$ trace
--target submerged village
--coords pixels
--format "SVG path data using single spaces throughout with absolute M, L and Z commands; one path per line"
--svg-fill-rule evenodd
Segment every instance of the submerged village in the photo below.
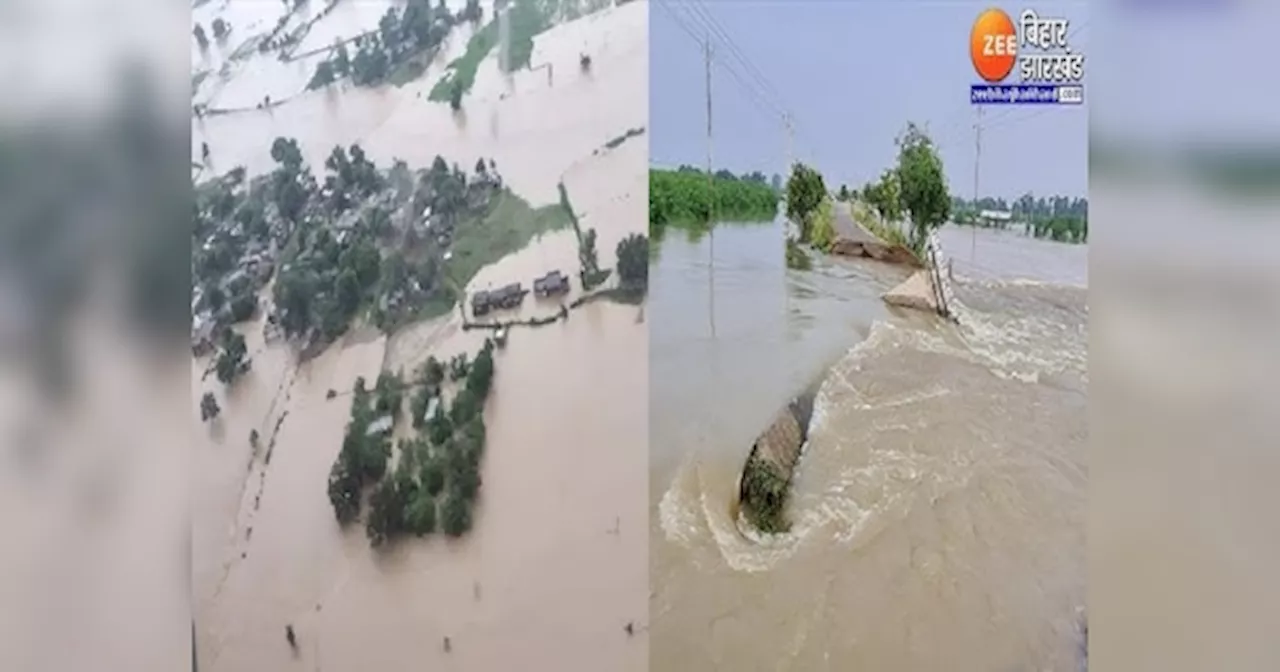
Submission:
M 295 344 L 299 360 L 313 357 L 362 322 L 385 332 L 458 309 L 465 329 L 488 329 L 493 335 L 471 359 L 463 354 L 443 363 L 430 357 L 412 376 L 384 372 L 370 388 L 360 378 L 352 395 L 350 426 L 330 476 L 329 495 L 340 523 L 358 517 L 363 486 L 378 484 L 370 499 L 369 538 L 376 544 L 400 530 L 423 534 L 436 530 L 434 500 L 449 486 L 440 505 L 440 530 L 457 537 L 470 527 L 468 503 L 477 495 L 485 432 L 482 409 L 494 374 L 494 349 L 504 346 L 511 328 L 535 327 L 569 319 L 570 310 L 594 299 L 640 302 L 647 285 L 648 242 L 644 234 L 632 234 L 617 244 L 614 268 L 601 268 L 594 229 L 579 230 L 565 190 L 562 203 L 536 210 L 505 188 L 497 165 L 480 157 L 471 173 L 437 156 L 431 167 L 412 171 L 403 161 L 381 171 L 358 145 L 331 151 L 322 184 L 304 163 L 295 139 L 276 138 L 270 150 L 279 167 L 270 174 L 248 179 L 242 167 L 198 186 L 194 215 L 192 354 L 209 357 L 217 380 L 228 386 L 252 366 L 243 337 L 232 327 L 265 313 L 264 341 Z M 465 295 L 462 288 L 481 267 L 525 246 L 538 235 L 572 225 L 579 240 L 579 269 L 549 268 L 544 275 Z M 411 425 L 424 435 L 399 446 L 402 455 L 394 474 L 384 479 L 391 456 L 391 432 L 408 399 Z M 502 313 L 521 306 L 532 289 L 536 300 L 559 302 L 559 309 L 547 317 L 504 321 Z M 219 411 L 215 394 L 206 391 L 200 402 L 202 420 L 214 420 Z M 569 304 L 560 301 L 569 291 L 571 271 L 585 292 Z
M 603 608 L 623 641 L 592 651 L 604 666 L 623 654 L 645 599 L 639 567 L 619 562 L 596 578 L 561 575 L 562 559 L 543 568 L 547 580 L 482 598 L 484 582 L 505 583 L 524 570 L 520 548 L 537 541 L 519 533 L 534 512 L 579 536 L 585 512 L 607 514 L 600 531 L 562 545 L 559 555 L 591 552 L 635 556 L 640 536 L 620 544 L 617 527 L 634 514 L 600 499 L 596 485 L 641 490 L 640 471 L 607 451 L 583 455 L 619 432 L 643 441 L 633 428 L 648 419 L 642 404 L 606 423 L 573 428 L 565 420 L 592 395 L 614 406 L 637 395 L 649 260 L 643 214 L 643 107 L 621 98 L 601 106 L 576 96 L 616 96 L 646 63 L 643 5 L 603 0 L 534 0 L 386 3 L 377 20 L 349 0 L 288 2 L 238 23 L 220 18 L 251 9 L 235 0 L 206 0 L 192 37 L 214 68 L 194 74 L 193 128 L 192 327 L 193 406 L 205 439 L 196 491 L 196 645 L 202 667 L 262 667 L 285 655 L 355 662 L 362 658 L 356 629 L 422 628 L 379 595 L 387 589 L 436 598 L 466 574 L 467 597 L 452 597 L 432 653 L 485 669 L 521 649 L 556 665 L 570 649 L 548 646 L 554 622 L 514 636 L 505 625 L 549 589 L 561 594 L 577 639 L 602 626 Z M 482 483 L 527 470 L 526 452 L 549 466 L 571 459 L 598 474 L 598 482 L 530 499 L 507 484 L 487 498 Z M 518 125 L 512 150 L 488 140 L 500 130 L 466 122 L 485 116 L 554 120 L 566 95 L 576 115 L 598 110 L 572 140 Z M 290 115 L 347 115 L 382 106 L 381 138 L 282 123 Z M 252 96 L 243 79 L 270 80 L 246 64 L 306 60 L 298 94 Z M 557 413 L 530 414 L 543 401 L 530 379 L 573 366 L 588 367 L 563 383 Z M 479 562 L 467 541 L 476 534 L 518 550 L 504 563 Z M 422 638 L 414 636 L 380 654 L 398 666 L 423 656 Z M 437 567 L 432 575 L 385 573 L 381 565 L 405 560 Z M 323 608 L 346 599 L 380 607 L 347 612 Z M 279 584 L 275 579 L 316 563 L 317 570 Z M 610 366 L 612 380 L 591 380 L 592 367 Z M 467 621 L 506 631 L 476 630 L 462 643 Z M 315 49 L 307 31 L 337 36 Z M 352 555 L 355 538 L 375 553 Z M 250 148 L 241 127 L 262 144 Z M 262 590 L 277 597 L 264 609 Z M 619 583 L 619 569 L 638 580 Z

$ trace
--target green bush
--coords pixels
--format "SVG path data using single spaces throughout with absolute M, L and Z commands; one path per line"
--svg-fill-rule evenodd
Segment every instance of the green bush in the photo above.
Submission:
M 789 238 L 786 243 L 786 263 L 788 268 L 796 270 L 806 271 L 811 269 L 812 263 L 808 255 L 797 241 Z
M 834 226 L 834 206 L 830 197 L 823 199 L 813 217 L 813 223 L 811 229 L 811 242 L 815 248 L 824 252 L 829 252 L 836 239 L 836 232 Z

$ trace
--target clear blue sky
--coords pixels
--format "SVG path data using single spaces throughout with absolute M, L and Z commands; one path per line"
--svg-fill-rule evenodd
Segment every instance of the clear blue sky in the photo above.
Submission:
M 707 155 L 704 57 L 699 43 L 671 16 L 674 11 L 689 29 L 703 34 L 706 25 L 695 12 L 698 8 L 710 15 L 777 93 L 796 119 L 795 158 L 817 165 L 829 183 L 858 186 L 874 178 L 895 161 L 894 138 L 909 120 L 926 125 L 939 145 L 952 192 L 967 198 L 973 196 L 976 110 L 968 101 L 968 86 L 979 81 L 968 56 L 969 30 L 980 11 L 995 4 L 1015 18 L 1028 5 L 962 0 L 666 0 L 650 0 L 650 144 L 652 165 L 705 165 Z M 981 195 L 1014 198 L 1028 190 L 1040 195 L 1084 196 L 1087 192 L 1089 71 L 1091 67 L 1087 6 L 1082 2 L 1035 3 L 1042 16 L 1064 16 L 1071 20 L 1071 48 L 1086 53 L 1086 104 L 1078 107 L 987 106 L 982 142 Z M 712 68 L 713 166 L 739 172 L 755 170 L 786 175 L 787 142 L 779 115 L 754 98 L 719 61 Z M 714 35 L 713 50 L 749 84 L 755 80 Z

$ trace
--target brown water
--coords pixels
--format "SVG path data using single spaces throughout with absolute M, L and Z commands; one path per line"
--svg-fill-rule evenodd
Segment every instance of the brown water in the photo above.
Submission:
M 222 405 L 224 414 L 213 429 L 198 427 L 195 515 L 195 603 L 201 670 L 276 670 L 292 664 L 311 669 L 648 669 L 646 615 L 648 536 L 644 534 L 647 434 L 647 329 L 642 308 L 597 302 L 573 312 L 568 321 L 539 329 L 515 329 L 497 357 L 494 393 L 485 410 L 488 441 L 473 532 L 459 541 L 407 539 L 386 553 L 373 553 L 359 525 L 344 533 L 338 529 L 324 488 L 348 418 L 346 396 L 326 400 L 327 390 L 347 392 L 358 375 L 372 381 L 381 369 L 411 371 L 431 354 L 441 359 L 480 348 L 484 333 L 461 331 L 457 314 L 411 326 L 389 338 L 357 333 L 299 368 L 282 345 L 262 345 L 259 324 L 245 327 L 254 368 Z M 647 11 L 637 3 L 552 29 L 536 39 L 534 58 L 564 64 L 552 87 L 541 73 L 498 74 L 492 57 L 482 65 L 463 120 L 424 98 L 441 71 L 400 89 L 330 91 L 306 94 L 269 113 L 253 112 L 193 122 L 194 147 L 207 138 L 218 171 L 243 163 L 253 170 L 270 169 L 268 148 L 275 135 L 296 136 L 307 157 L 317 163 L 334 145 L 360 141 L 380 165 L 401 157 L 412 167 L 426 166 L 437 154 L 465 166 L 493 156 L 508 186 L 537 206 L 558 200 L 557 183 L 564 180 L 584 226 L 597 228 L 601 261 L 610 265 L 616 240 L 644 229 L 646 146 L 642 138 L 593 155 L 605 142 L 647 122 L 644 82 L 647 78 Z M 470 287 L 530 280 L 554 267 L 571 273 L 578 263 L 572 232 L 556 232 L 480 271 Z M 594 53 L 593 76 L 579 76 L 577 62 L 584 45 Z M 296 661 L 284 639 L 284 625 L 293 624 L 300 644 Z M 520 312 L 527 316 L 556 310 L 530 297 Z M 252 427 L 262 435 L 262 453 L 255 458 L 246 437 Z M 222 390 L 212 378 L 193 387 L 193 400 L 206 389 Z M 239 76 L 268 80 L 285 75 L 248 70 Z
M 652 660 L 661 669 L 841 670 L 936 669 L 971 670 L 1076 669 L 1079 613 L 1085 599 L 1086 401 L 1084 289 L 1024 281 L 959 281 L 960 327 L 921 314 L 887 309 L 877 296 L 904 278 L 906 271 L 868 261 L 820 261 L 812 272 L 781 271 L 781 242 L 774 242 L 777 261 L 768 274 L 751 268 L 766 246 L 735 239 L 728 229 L 716 240 L 716 318 L 744 326 L 730 337 L 710 336 L 706 304 L 692 298 L 707 294 L 708 273 L 697 268 L 708 252 L 675 237 L 664 242 L 653 273 L 651 526 Z M 797 473 L 788 534 L 763 537 L 733 518 L 734 483 L 751 441 L 781 404 L 815 378 L 822 380 L 811 436 Z M 981 231 L 977 259 L 987 269 L 1037 267 L 1054 277 L 1081 276 L 1076 249 Z M 750 286 L 718 281 L 734 269 L 755 279 Z M 950 238 L 965 231 L 943 233 L 944 248 L 959 257 Z

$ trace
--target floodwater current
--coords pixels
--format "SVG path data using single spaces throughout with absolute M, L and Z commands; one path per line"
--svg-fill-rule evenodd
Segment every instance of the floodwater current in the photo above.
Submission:
M 1085 589 L 1086 413 L 1085 247 L 1049 243 L 1006 232 L 944 228 L 939 235 L 954 264 L 960 324 L 884 305 L 878 296 L 906 278 L 908 271 L 869 260 L 817 259 L 813 271 L 784 271 L 781 226 L 717 228 L 713 265 L 707 236 L 695 242 L 668 234 L 651 269 L 651 659 L 658 670 L 890 670 L 1074 670 L 1079 658 Z M 787 400 L 813 381 L 821 381 L 811 438 L 802 456 L 787 513 L 792 530 L 772 537 L 756 533 L 735 518 L 735 482 L 753 439 Z

